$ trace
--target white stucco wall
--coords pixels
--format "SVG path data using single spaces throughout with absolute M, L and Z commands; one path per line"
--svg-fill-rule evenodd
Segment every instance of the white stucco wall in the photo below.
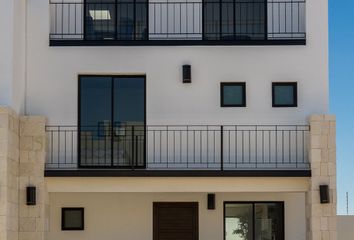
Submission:
M 22 113 L 24 112 L 25 90 L 25 47 L 26 44 L 25 39 L 26 0 L 2 0 L 0 3 L 0 32 L 2 33 L 0 49 L 0 105 L 12 107 L 16 112 Z
M 113 240 L 119 239 L 142 240 L 152 240 L 152 210 L 153 202 L 174 201 L 199 202 L 199 240 L 219 240 L 223 239 L 223 201 L 285 201 L 285 239 L 290 240 L 306 240 L 305 209 L 305 193 L 216 193 L 216 210 L 207 210 L 207 193 L 95 193 L 50 193 L 50 230 L 48 234 L 48 239 L 53 240 L 94 240 L 98 239 Z M 61 207 L 85 207 L 85 231 L 61 231 Z
M 49 47 L 49 7 L 48 0 L 28 1 L 27 29 L 28 33 L 27 52 L 27 113 L 47 116 L 50 124 L 77 124 L 78 73 L 110 74 L 147 74 L 147 124 L 304 124 L 309 114 L 324 113 L 328 112 L 327 9 L 327 0 L 307 0 L 307 46 L 212 46 L 174 47 L 170 46 L 152 47 L 124 47 L 120 46 L 108 47 Z M 272 81 L 298 81 L 299 108 L 271 108 L 271 85 Z M 223 81 L 243 81 L 247 83 L 247 108 L 220 108 L 219 84 Z M 187 63 L 192 65 L 192 84 L 181 84 L 181 66 Z

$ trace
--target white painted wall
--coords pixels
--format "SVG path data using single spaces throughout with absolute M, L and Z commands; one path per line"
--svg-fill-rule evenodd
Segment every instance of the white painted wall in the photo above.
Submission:
M 307 46 L 212 46 L 176 47 L 169 46 L 153 47 L 49 47 L 49 5 L 47 0 L 28 1 L 27 20 L 27 66 L 26 70 L 27 88 L 27 113 L 47 116 L 50 124 L 77 124 L 78 73 L 115 74 L 147 74 L 147 124 L 304 124 L 309 114 L 320 114 L 328 112 L 328 101 L 327 0 L 307 0 Z M 299 108 L 271 108 L 271 85 L 272 81 L 299 81 Z M 223 81 L 243 81 L 247 83 L 247 108 L 220 108 L 219 83 Z M 7 89 L 11 89 L 12 71 L 0 70 L 5 77 L 1 84 L 1 104 L 8 104 L 10 97 Z M 187 63 L 192 65 L 193 84 L 181 84 L 181 66 Z M 16 99 L 24 99 L 24 91 L 16 91 Z M 13 57 L 10 52 L 2 47 L 6 59 Z M 1 17 L 11 18 L 6 11 Z M 8 62 L 1 59 L 3 68 Z M 11 37 L 4 40 L 11 45 Z M 9 4 L 10 0 L 0 2 Z
M 2 33 L 0 49 L 0 105 L 9 106 L 18 112 L 22 113 L 24 111 L 25 85 L 25 32 L 26 4 L 26 0 L 2 0 L 0 3 L 0 32 Z
M 223 239 L 223 201 L 285 201 L 285 239 L 290 240 L 306 240 L 305 193 L 216 193 L 216 210 L 207 210 L 207 193 L 95 193 L 50 193 L 50 231 L 48 235 L 48 239 L 53 240 L 95 240 L 99 239 L 112 240 L 120 239 L 141 240 L 152 240 L 152 210 L 153 202 L 170 201 L 191 201 L 199 203 L 199 240 L 219 240 Z M 61 207 L 85 207 L 85 231 L 61 231 Z

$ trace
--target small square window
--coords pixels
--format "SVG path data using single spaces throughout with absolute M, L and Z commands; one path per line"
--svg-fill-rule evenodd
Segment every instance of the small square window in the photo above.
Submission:
M 273 83 L 272 86 L 272 103 L 273 107 L 297 107 L 297 82 L 289 83 L 281 82 L 283 83 Z
M 246 87 L 245 83 L 221 83 L 221 107 L 245 107 L 246 105 Z
M 62 208 L 62 230 L 84 230 L 84 208 Z

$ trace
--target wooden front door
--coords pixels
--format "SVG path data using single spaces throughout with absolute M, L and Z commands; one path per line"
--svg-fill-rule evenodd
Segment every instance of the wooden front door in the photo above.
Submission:
M 153 240 L 198 240 L 198 203 L 192 202 L 158 202 L 153 204 Z

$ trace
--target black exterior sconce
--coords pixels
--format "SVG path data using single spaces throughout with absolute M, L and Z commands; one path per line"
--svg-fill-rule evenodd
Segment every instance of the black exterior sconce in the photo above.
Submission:
M 191 65 L 183 65 L 183 83 L 190 83 L 192 82 L 191 75 Z
M 26 191 L 26 204 L 30 206 L 36 205 L 36 187 L 34 186 L 27 186 Z
M 215 210 L 215 194 L 213 193 L 209 193 L 207 196 L 207 209 L 210 210 Z
M 329 190 L 329 186 L 327 185 L 320 185 L 320 200 L 321 204 L 323 204 L 330 203 Z

